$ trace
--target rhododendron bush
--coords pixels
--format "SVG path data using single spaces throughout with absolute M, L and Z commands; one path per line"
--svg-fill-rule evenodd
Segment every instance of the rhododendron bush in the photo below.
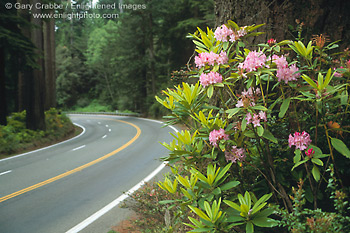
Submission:
M 349 188 L 345 182 L 349 177 L 350 153 L 349 148 L 349 98 L 348 94 L 350 71 L 349 53 L 332 53 L 337 47 L 336 42 L 325 45 L 311 41 L 306 45 L 301 41 L 278 41 L 271 39 L 264 44 L 253 45 L 248 43 L 250 37 L 260 36 L 262 32 L 255 31 L 263 25 L 257 25 L 241 27 L 231 21 L 213 30 L 209 29 L 205 32 L 199 28 L 195 34 L 189 34 L 196 46 L 195 69 L 189 71 L 191 77 L 180 85 L 163 91 L 165 97 L 156 97 L 159 102 L 171 111 L 168 124 L 182 123 L 188 128 L 173 135 L 175 140 L 169 144 L 162 143 L 169 151 L 169 156 L 165 158 L 172 168 L 173 174 L 158 185 L 173 194 L 173 199 L 161 201 L 172 209 L 173 218 L 183 222 L 183 227 L 177 226 L 179 232 L 191 229 L 190 232 L 252 232 L 256 231 L 265 232 L 288 230 L 298 232 L 315 232 L 322 227 L 328 232 L 346 232 L 349 228 L 349 219 L 346 212 Z M 311 225 L 311 216 L 318 224 Z M 331 216 L 333 221 L 325 222 Z

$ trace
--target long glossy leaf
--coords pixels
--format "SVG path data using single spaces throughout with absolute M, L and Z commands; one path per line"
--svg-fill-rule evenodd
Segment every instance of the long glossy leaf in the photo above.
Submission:
M 316 83 L 309 77 L 307 75 L 303 74 L 302 77 L 306 82 L 316 89 L 318 89 L 318 87 Z
M 284 98 L 282 105 L 281 105 L 279 114 L 279 118 L 283 118 L 289 107 L 291 99 L 289 98 L 285 99 Z
M 275 143 L 279 143 L 278 142 L 277 140 L 274 136 L 269 130 L 265 129 L 263 135 L 261 136 Z
M 278 221 L 277 221 L 273 219 L 264 217 L 259 217 L 261 218 L 256 218 L 252 219 L 253 224 L 259 227 L 273 227 L 278 225 Z
M 253 223 L 249 221 L 248 223 L 247 221 L 246 229 L 246 233 L 253 233 L 254 232 L 254 228 Z
M 331 143 L 336 150 L 340 153 L 346 157 L 350 159 L 350 151 L 344 143 L 344 142 L 339 139 L 335 138 L 331 138 Z
M 318 168 L 316 168 L 318 167 L 314 165 L 312 170 L 312 174 L 315 180 L 318 181 L 320 180 L 320 172 Z
M 234 209 L 240 212 L 241 212 L 241 207 L 237 204 L 231 201 L 225 200 L 223 202 Z

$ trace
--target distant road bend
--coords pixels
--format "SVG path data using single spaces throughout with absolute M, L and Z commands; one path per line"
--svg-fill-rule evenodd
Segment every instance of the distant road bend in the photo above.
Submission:
M 68 231 L 111 202 L 133 187 L 156 169 L 161 163 L 159 158 L 165 156 L 168 151 L 158 142 L 168 142 L 172 139 L 170 133 L 175 130 L 169 127 L 162 128 L 160 122 L 140 118 L 116 116 L 90 115 L 69 115 L 72 121 L 84 128 L 84 133 L 72 140 L 41 150 L 8 159 L 0 160 L 0 233 L 20 232 L 35 233 L 56 233 Z

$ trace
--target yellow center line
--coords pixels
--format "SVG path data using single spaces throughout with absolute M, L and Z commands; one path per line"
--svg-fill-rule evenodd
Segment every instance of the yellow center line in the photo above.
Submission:
M 141 133 L 141 129 L 139 127 L 132 123 L 126 121 L 120 120 L 109 119 L 107 118 L 107 120 L 119 121 L 120 122 L 133 126 L 137 131 L 136 135 L 130 140 L 128 142 L 117 149 L 99 158 L 81 166 L 67 172 L 61 174 L 49 179 L 31 186 L 13 193 L 0 198 L 0 203 L 7 200 L 38 188 L 58 180 L 65 177 L 82 170 L 93 165 L 106 159 L 116 154 L 130 145 L 135 141 L 137 140 Z

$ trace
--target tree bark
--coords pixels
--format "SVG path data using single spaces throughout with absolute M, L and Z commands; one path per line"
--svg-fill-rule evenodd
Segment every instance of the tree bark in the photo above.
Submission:
M 215 0 L 216 27 L 226 22 L 230 19 L 234 21 L 240 26 L 265 23 L 266 25 L 260 30 L 266 32 L 266 34 L 258 37 L 252 42 L 257 43 L 265 42 L 270 38 L 274 38 L 278 41 L 286 39 L 295 39 L 297 35 L 294 30 L 299 22 L 304 22 L 303 32 L 303 36 L 306 42 L 310 40 L 313 34 L 326 34 L 330 37 L 331 41 L 342 40 L 340 45 L 344 48 L 350 42 L 350 32 L 347 27 L 350 23 L 350 16 L 348 13 L 350 10 L 350 1 L 336 0 L 247 0 L 243 1 L 239 0 Z
M 55 58 L 54 29 L 55 26 L 53 18 L 48 21 L 44 21 L 43 24 L 44 45 L 45 71 L 46 92 L 45 93 L 45 110 L 47 110 L 51 108 L 56 106 L 56 97 L 55 84 L 56 80 L 55 73 Z M 53 13 L 53 11 L 50 12 Z
M 44 109 L 45 87 L 45 75 L 43 55 L 43 38 L 42 23 L 42 19 L 32 17 L 31 20 L 32 24 L 36 26 L 32 30 L 31 35 L 31 39 L 33 43 L 36 47 L 37 53 L 37 63 L 38 67 L 33 70 L 29 80 L 28 91 L 29 102 L 27 110 L 26 124 L 28 129 L 39 130 L 46 130 Z M 41 13 L 41 9 L 33 7 L 32 13 L 35 14 Z M 30 2 L 34 5 L 40 2 L 40 0 L 33 0 Z

